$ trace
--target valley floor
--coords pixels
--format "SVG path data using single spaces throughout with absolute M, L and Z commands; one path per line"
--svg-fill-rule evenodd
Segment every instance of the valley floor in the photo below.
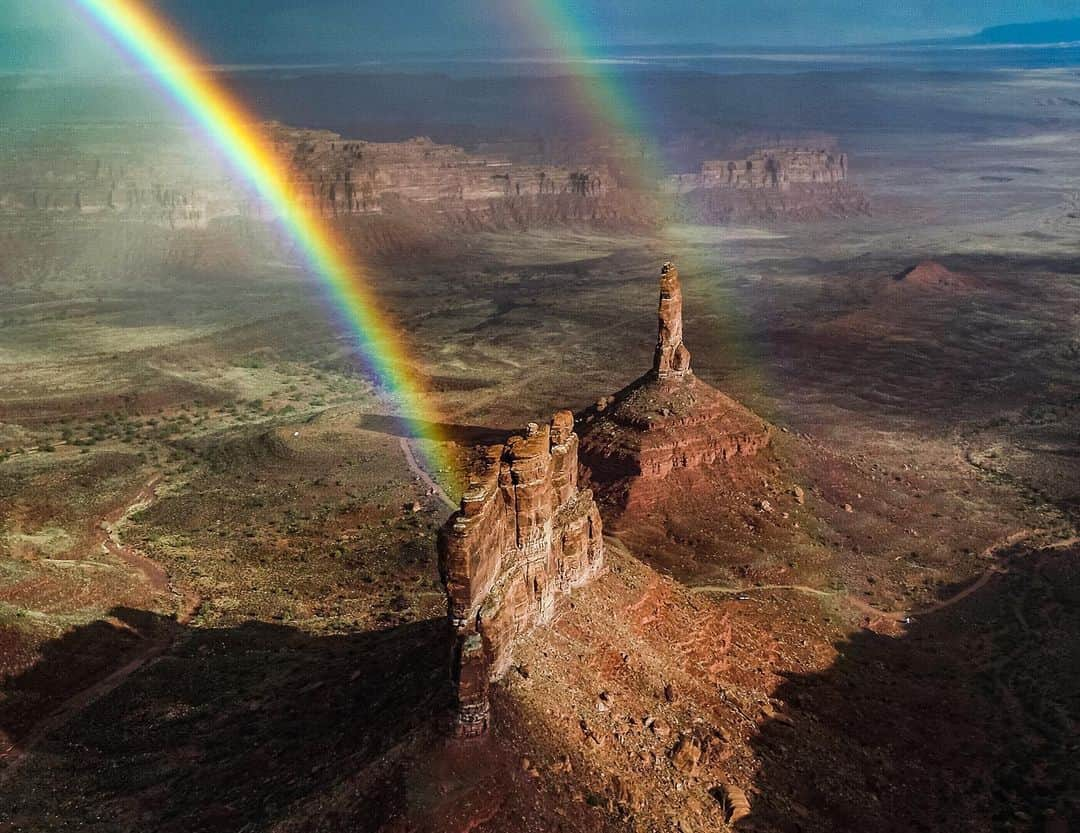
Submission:
M 883 209 L 872 217 L 763 228 L 677 226 L 650 237 L 584 229 L 472 234 L 443 249 L 373 261 L 381 300 L 396 318 L 445 419 L 441 454 L 404 427 L 327 311 L 323 292 L 253 228 L 241 253 L 225 246 L 236 228 L 164 233 L 3 215 L 5 238 L 31 241 L 0 262 L 0 831 L 548 831 L 725 829 L 724 787 L 744 790 L 753 811 L 736 830 L 1064 830 L 1080 824 L 1076 755 L 1080 717 L 1077 512 L 1080 505 L 1080 282 L 1071 199 L 1076 143 L 958 144 L 928 184 L 921 157 L 883 146 L 860 183 Z M 552 628 L 532 633 L 496 694 L 493 735 L 468 747 L 449 742 L 445 601 L 435 565 L 434 536 L 461 492 L 452 470 L 429 464 L 567 406 L 578 412 L 647 369 L 654 345 L 656 268 L 674 258 L 685 282 L 686 338 L 698 374 L 774 423 L 775 441 L 749 465 L 719 469 L 669 511 L 609 524 L 609 572 L 570 600 Z M 955 282 L 907 280 L 913 266 L 928 259 L 965 278 Z M 229 250 L 225 268 L 208 254 Z

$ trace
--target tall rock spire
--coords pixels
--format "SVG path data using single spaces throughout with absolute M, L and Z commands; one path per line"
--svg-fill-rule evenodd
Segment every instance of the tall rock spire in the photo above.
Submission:
M 658 313 L 659 324 L 657 345 L 654 356 L 653 372 L 660 378 L 679 377 L 690 373 L 690 353 L 683 343 L 682 296 L 680 281 L 677 269 L 673 263 L 667 262 L 662 266 L 660 278 L 660 297 Z
M 599 498 L 613 510 L 612 519 L 625 511 L 644 511 L 648 506 L 668 504 L 673 486 L 666 479 L 678 470 L 698 470 L 727 465 L 737 457 L 751 457 L 770 442 L 770 427 L 752 412 L 697 377 L 690 369 L 690 353 L 683 343 L 682 296 L 678 271 L 671 262 L 661 269 L 658 332 L 654 362 L 648 372 L 612 396 L 602 398 L 581 416 L 580 460 Z M 679 477 L 682 489 L 690 481 Z

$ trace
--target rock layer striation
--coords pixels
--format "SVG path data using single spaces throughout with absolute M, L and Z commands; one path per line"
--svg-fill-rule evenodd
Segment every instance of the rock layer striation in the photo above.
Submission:
M 679 174 L 671 176 L 667 183 L 668 188 L 680 191 L 702 188 L 785 189 L 797 184 L 819 185 L 841 183 L 848 177 L 848 158 L 846 153 L 838 153 L 823 149 L 791 148 L 762 148 L 741 160 L 708 160 L 702 163 L 700 172 L 693 174 Z
M 439 566 L 448 597 L 449 616 L 454 633 L 452 674 L 457 693 L 457 733 L 466 736 L 483 734 L 489 725 L 489 685 L 512 667 L 514 640 L 535 626 L 552 620 L 559 597 L 592 579 L 603 567 L 602 521 L 590 490 L 578 488 L 578 440 L 571 411 L 559 411 L 548 425 L 530 424 L 525 435 L 511 437 L 505 444 L 483 447 L 458 511 L 448 520 L 439 537 Z
M 620 508 L 652 503 L 664 495 L 663 480 L 675 470 L 694 470 L 742 456 L 753 456 L 769 442 L 769 425 L 739 403 L 697 378 L 690 368 L 690 353 L 683 342 L 682 295 L 678 269 L 669 262 L 661 270 L 657 345 L 652 370 L 612 397 L 605 397 L 585 414 L 581 450 L 582 464 L 599 495 Z
M 662 267 L 660 281 L 660 297 L 658 313 L 658 338 L 654 356 L 653 373 L 659 378 L 679 377 L 690 373 L 690 354 L 683 341 L 682 293 L 678 272 L 674 264 L 668 262 Z

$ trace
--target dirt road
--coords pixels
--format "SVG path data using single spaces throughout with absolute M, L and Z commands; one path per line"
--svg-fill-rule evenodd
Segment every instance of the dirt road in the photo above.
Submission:
M 410 470 L 426 484 L 434 495 L 445 505 L 452 510 L 457 510 L 457 505 L 433 478 L 418 464 L 409 441 L 407 437 L 400 437 L 399 442 Z
M 1038 534 L 1041 530 L 1033 529 L 1024 529 L 1012 533 L 983 551 L 982 557 L 998 559 L 990 565 L 973 581 L 948 597 L 925 607 L 894 611 L 880 610 L 859 597 L 845 594 L 839 591 L 827 591 L 803 585 L 782 585 L 778 584 L 741 587 L 706 585 L 691 587 L 691 591 L 697 593 L 744 594 L 768 590 L 788 590 L 826 597 L 842 598 L 854 608 L 874 618 L 900 622 L 947 609 L 966 598 L 987 584 L 994 575 L 1007 572 L 1007 566 L 1003 563 L 1001 554 L 1007 551 L 1021 541 Z M 1034 551 L 1065 548 L 1080 542 L 1077 537 L 1068 537 L 1037 547 Z
M 0 752 L 0 761 L 4 767 L 0 774 L 0 785 L 6 782 L 16 771 L 36 745 L 91 704 L 117 688 L 134 673 L 161 655 L 172 646 L 186 624 L 190 622 L 202 602 L 197 595 L 180 591 L 172 586 L 164 569 L 143 553 L 122 543 L 117 530 L 120 523 L 134 513 L 149 506 L 156 497 L 156 488 L 161 478 L 155 475 L 125 507 L 101 519 L 98 525 L 103 534 L 102 548 L 131 566 L 155 592 L 172 594 L 176 600 L 176 627 L 161 635 L 150 637 L 126 663 L 92 685 L 72 694 L 50 713 L 41 719 L 20 742 Z

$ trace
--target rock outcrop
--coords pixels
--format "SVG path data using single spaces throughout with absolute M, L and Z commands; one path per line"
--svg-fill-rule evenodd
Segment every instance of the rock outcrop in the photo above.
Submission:
M 734 400 L 698 379 L 690 368 L 690 353 L 683 343 L 682 296 L 677 268 L 668 262 L 661 270 L 658 339 L 652 370 L 615 395 L 601 400 L 583 416 L 582 464 L 599 495 L 620 509 L 651 504 L 663 495 L 663 480 L 675 470 L 695 470 L 741 456 L 753 456 L 770 441 L 768 424 Z
M 660 282 L 660 298 L 658 314 L 659 323 L 657 344 L 654 356 L 653 372 L 661 379 L 684 376 L 690 372 L 690 354 L 683 341 L 682 298 L 681 285 L 675 264 L 667 263 L 662 267 Z
M 489 725 L 488 686 L 511 668 L 514 641 L 529 629 L 552 619 L 560 596 L 590 580 L 601 570 L 604 558 L 601 517 L 591 492 L 578 486 L 578 440 L 571 411 L 559 411 L 549 425 L 530 424 L 525 436 L 513 436 L 504 444 L 483 448 L 458 511 L 448 520 L 439 537 L 440 572 L 447 591 L 449 614 L 454 633 L 452 672 L 458 700 L 457 732 L 465 736 L 482 734 Z
M 440 210 L 453 211 L 467 207 L 484 211 L 490 202 L 513 198 L 573 196 L 580 197 L 601 197 L 615 186 L 608 170 L 597 167 L 582 168 L 514 162 L 506 158 L 470 154 L 460 147 L 438 144 L 423 136 L 400 142 L 375 142 L 346 139 L 332 132 L 292 128 L 270 122 L 266 130 L 280 157 L 291 161 L 293 199 L 326 216 L 379 213 L 393 198 L 432 205 Z
M 514 161 L 500 155 L 480 155 L 423 137 L 396 142 L 352 141 L 330 131 L 295 128 L 269 121 L 260 130 L 277 157 L 287 165 L 291 201 L 325 217 L 360 217 L 394 212 L 400 204 L 423 206 L 438 214 L 483 219 L 511 214 L 519 226 L 526 220 L 538 224 L 564 216 L 584 220 L 616 216 L 623 201 L 613 174 L 600 163 L 549 164 Z M 185 141 L 159 141 L 119 134 L 111 144 L 74 127 L 69 149 L 21 143 L 13 153 L 0 158 L 0 213 L 67 213 L 74 215 L 118 215 L 172 228 L 203 228 L 213 221 L 241 217 L 269 219 L 268 210 L 249 189 L 216 164 L 201 146 Z
M 935 261 L 925 260 L 897 274 L 889 288 L 894 291 L 919 290 L 961 294 L 981 288 L 981 283 L 977 277 L 967 272 L 954 271 Z

